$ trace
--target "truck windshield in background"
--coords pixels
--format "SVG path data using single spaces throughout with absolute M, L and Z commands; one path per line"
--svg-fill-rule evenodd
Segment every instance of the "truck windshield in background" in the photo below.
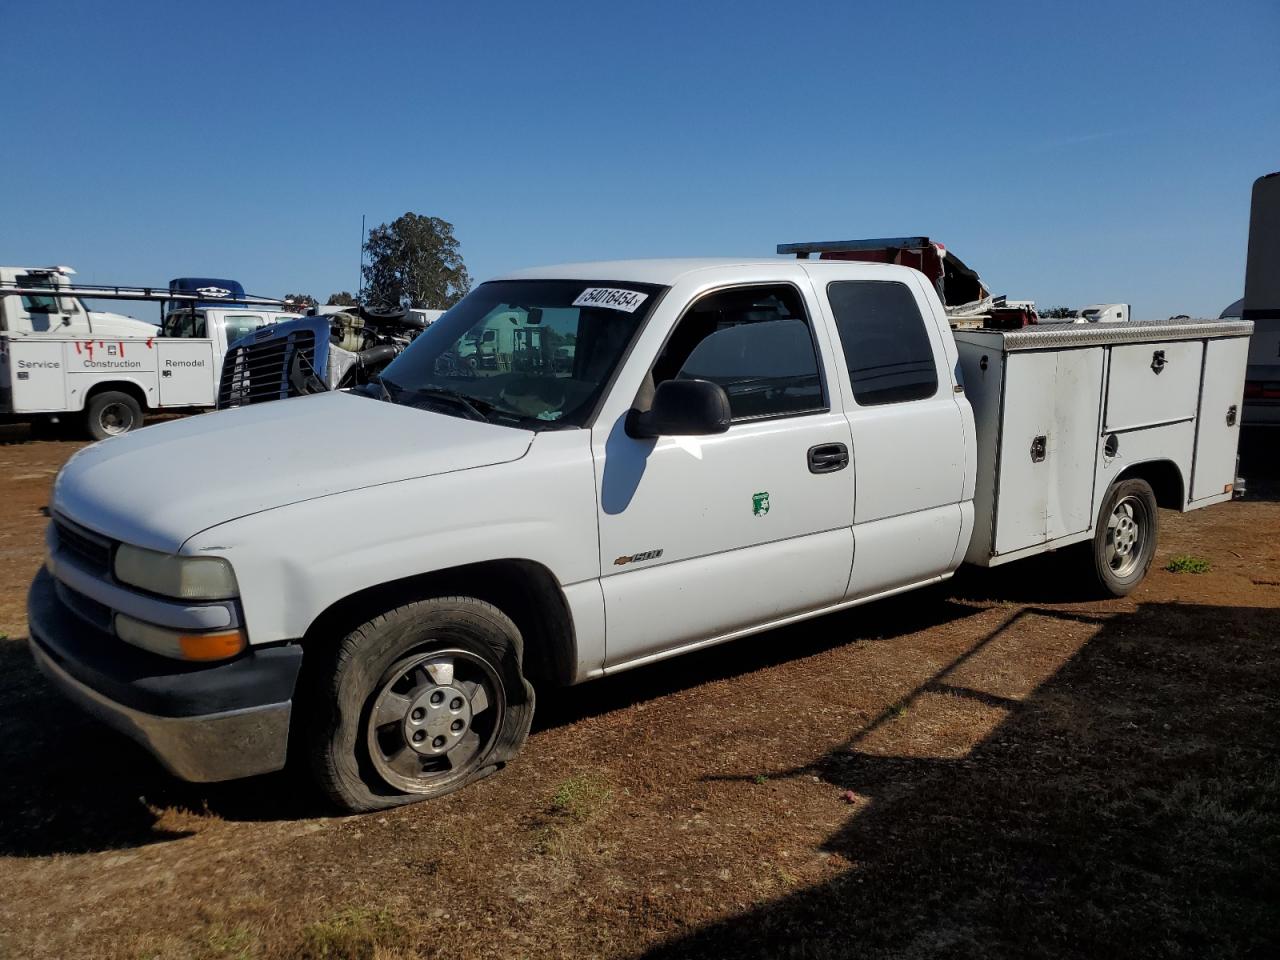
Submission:
M 390 401 L 489 421 L 538 428 L 582 425 L 622 357 L 665 287 L 651 284 L 550 280 L 521 280 L 484 283 L 436 321 L 384 370 L 380 380 Z

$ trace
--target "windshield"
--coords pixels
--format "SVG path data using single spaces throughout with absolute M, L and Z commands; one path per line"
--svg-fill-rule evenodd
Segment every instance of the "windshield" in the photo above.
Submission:
M 665 288 L 657 285 L 622 282 L 547 280 L 516 280 L 485 283 L 440 317 L 384 370 L 381 379 L 389 401 L 495 422 L 534 428 L 582 425 L 632 339 Z

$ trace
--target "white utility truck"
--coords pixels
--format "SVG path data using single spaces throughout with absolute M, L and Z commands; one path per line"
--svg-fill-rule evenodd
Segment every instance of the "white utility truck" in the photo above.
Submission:
M 243 296 L 236 283 L 185 291 L 178 279 L 170 289 L 73 285 L 69 267 L 32 268 L 0 267 L 0 418 L 35 422 L 80 419 L 95 440 L 125 433 L 142 424 L 145 410 L 214 407 L 222 360 L 229 344 L 267 323 L 298 316 L 279 312 L 283 301 Z M 161 327 L 118 314 L 88 311 L 82 298 L 166 302 L 171 308 Z
M 1231 499 L 1249 323 L 1121 324 L 953 332 L 936 290 L 918 270 L 891 264 L 772 259 L 583 263 L 527 271 L 481 285 L 431 326 L 364 388 L 239 407 L 109 440 L 78 452 L 58 475 L 52 495 L 48 561 L 29 591 L 30 646 L 38 664 L 62 693 L 147 746 L 174 774 L 197 782 L 241 777 L 282 768 L 290 746 L 334 804 L 358 812 L 442 795 L 504 765 L 527 738 L 537 688 L 576 683 L 947 579 L 963 561 L 989 566 L 1068 546 L 1100 592 L 1123 596 L 1145 577 L 1156 547 L 1160 507 L 1186 511 Z M 468 364 L 459 358 L 490 330 L 518 329 L 510 364 Z

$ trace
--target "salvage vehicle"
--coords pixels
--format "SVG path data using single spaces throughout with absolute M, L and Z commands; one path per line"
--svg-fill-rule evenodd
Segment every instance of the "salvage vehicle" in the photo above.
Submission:
M 365 385 L 372 379 L 436 319 L 430 310 L 373 310 L 363 307 L 351 307 L 267 326 L 230 345 L 222 369 L 216 405 L 222 409 Z
M 948 579 L 963 561 L 989 567 L 1064 547 L 1103 595 L 1125 596 L 1146 576 L 1156 550 L 1160 508 L 1189 511 L 1232 498 L 1248 322 L 1077 325 L 954 331 L 934 285 L 918 270 L 894 264 L 776 258 L 760 260 L 664 260 L 577 264 L 524 271 L 481 285 L 434 323 L 364 388 L 243 406 L 109 440 L 77 452 L 56 478 L 46 560 L 29 593 L 30 647 L 40 668 L 67 697 L 144 744 L 175 775 L 199 782 L 277 771 L 291 755 L 338 808 L 364 812 L 446 794 L 504 766 L 528 736 L 537 690 L 578 683 Z M 517 330 L 509 365 L 463 362 L 487 330 Z M 166 477 L 164 498 L 137 478 Z
M 73 285 L 71 267 L 43 268 L 0 267 L 0 418 L 37 423 L 79 421 L 94 440 L 119 435 L 142 425 L 145 411 L 214 407 L 222 359 L 228 343 L 265 324 L 298 315 L 282 312 L 284 301 L 245 296 L 238 282 L 179 277 L 163 288 Z M 126 316 L 87 310 L 83 298 L 160 302 L 167 309 L 160 327 Z

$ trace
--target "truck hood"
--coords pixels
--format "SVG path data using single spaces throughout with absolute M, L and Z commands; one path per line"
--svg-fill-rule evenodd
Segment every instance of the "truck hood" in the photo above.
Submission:
M 153 426 L 85 448 L 70 459 L 55 481 L 53 510 L 88 528 L 121 541 L 172 552 L 193 534 L 226 521 L 289 504 L 373 486 L 519 460 L 529 449 L 534 433 L 336 392 L 232 409 Z
M 153 337 L 158 334 L 159 329 L 157 325 L 128 316 L 110 312 L 90 311 L 88 315 L 92 331 L 95 336 Z

